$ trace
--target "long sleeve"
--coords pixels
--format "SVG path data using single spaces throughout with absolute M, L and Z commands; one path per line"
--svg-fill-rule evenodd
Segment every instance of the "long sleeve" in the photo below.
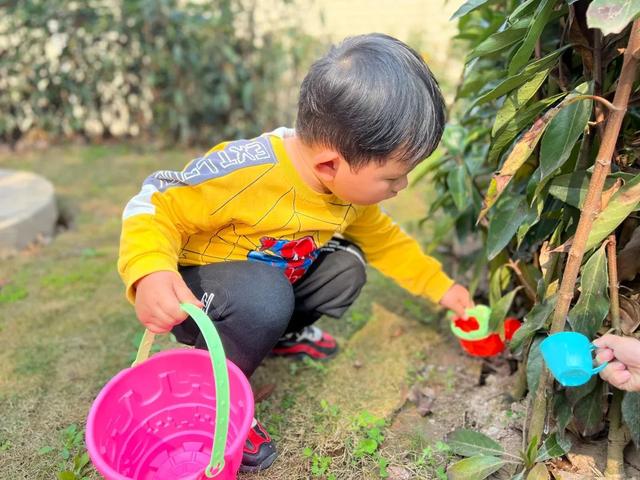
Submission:
M 150 181 L 152 175 L 145 183 L 139 193 L 127 205 L 124 211 L 118 266 L 118 270 L 126 286 L 126 296 L 132 303 L 135 297 L 133 286 L 136 281 L 152 272 L 164 270 L 177 271 L 179 252 L 186 238 L 196 231 L 208 229 L 211 217 L 201 208 L 208 203 L 203 200 L 202 186 L 176 186 L 163 191 Z
M 439 262 L 433 258 L 423 253 L 418 243 L 393 222 L 391 218 L 382 212 L 379 206 L 373 205 L 364 208 L 355 221 L 346 228 L 344 236 L 359 245 L 363 250 L 369 263 L 384 274 L 392 278 L 402 287 L 414 294 L 423 296 L 437 303 L 454 283 L 442 270 Z

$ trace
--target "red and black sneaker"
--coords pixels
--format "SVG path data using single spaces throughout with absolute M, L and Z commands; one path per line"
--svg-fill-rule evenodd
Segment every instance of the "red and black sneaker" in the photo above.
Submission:
M 315 326 L 307 326 L 302 331 L 287 334 L 281 338 L 273 349 L 271 353 L 276 356 L 284 356 L 300 358 L 307 356 L 315 360 L 321 360 L 329 358 L 335 355 L 338 351 L 338 347 L 337 343 L 333 337 Z
M 253 423 L 245 443 L 240 469 L 241 472 L 257 472 L 269 468 L 278 456 L 275 443 L 261 424 L 254 418 Z

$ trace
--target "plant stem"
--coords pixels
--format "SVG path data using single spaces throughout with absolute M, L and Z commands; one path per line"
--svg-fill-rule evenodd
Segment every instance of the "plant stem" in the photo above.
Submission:
M 594 47 L 593 54 L 593 69 L 594 91 L 595 95 L 600 96 L 602 95 L 602 32 L 598 29 L 594 29 L 593 34 L 593 43 Z M 596 123 L 600 138 L 603 138 L 604 130 L 604 125 L 605 115 L 602 109 L 602 105 L 597 102 L 594 106 Z
M 628 441 L 621 416 L 621 404 L 623 397 L 623 392 L 617 389 L 613 389 L 613 396 L 608 414 L 609 425 L 607 459 L 607 464 L 605 474 L 606 479 L 611 480 L 624 480 L 624 464 L 623 451 Z M 620 317 L 618 291 L 617 258 L 616 255 L 616 239 L 614 234 L 609 236 L 607 246 L 607 252 L 609 279 L 611 324 L 615 334 L 620 334 Z
M 564 102 L 563 105 L 565 107 L 571 104 L 581 100 L 590 99 L 600 103 L 605 106 L 609 109 L 614 111 L 620 109 L 613 104 L 604 98 L 596 95 L 588 95 L 579 95 L 571 98 Z
M 611 324 L 615 334 L 619 335 L 621 331 L 618 289 L 617 259 L 616 252 L 616 239 L 614 234 L 609 236 L 607 246 L 607 254 L 609 278 L 610 300 L 610 306 Z
M 605 179 L 609 171 L 612 157 L 626 110 L 636 72 L 638 60 L 631 55 L 640 47 L 640 20 L 636 20 L 632 27 L 613 103 L 615 110 L 610 110 L 601 144 L 596 158 L 594 170 L 571 248 L 568 257 L 561 284 L 550 330 L 552 334 L 564 330 L 566 319 L 574 294 L 575 285 L 583 258 L 587 241 L 593 222 L 597 215 Z M 528 434 L 529 441 L 535 436 L 541 440 L 546 420 L 547 404 L 547 393 L 551 385 L 549 371 L 543 367 L 533 407 Z
M 520 269 L 518 261 L 514 261 L 510 258 L 507 265 L 516 275 L 527 296 L 531 301 L 532 304 L 535 304 L 537 297 L 535 289 L 529 284 L 523 274 L 521 269 Z
M 519 365 L 516 375 L 516 379 L 511 390 L 511 395 L 514 400 L 521 400 L 526 394 L 528 384 L 526 367 L 533 338 L 531 338 L 526 341 L 523 351 L 524 352 L 522 360 Z
M 623 452 L 625 447 L 629 440 L 622 422 L 621 411 L 621 405 L 624 394 L 625 393 L 617 389 L 613 389 L 613 397 L 608 414 L 609 424 L 608 444 L 607 455 L 607 462 L 605 476 L 606 480 L 624 480 L 625 476 L 624 469 L 624 459 Z

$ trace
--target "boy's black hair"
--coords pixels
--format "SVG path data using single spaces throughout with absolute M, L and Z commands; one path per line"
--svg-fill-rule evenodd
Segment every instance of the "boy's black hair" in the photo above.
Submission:
M 314 63 L 302 83 L 298 106 L 296 131 L 304 143 L 335 148 L 354 169 L 373 161 L 380 163 L 392 157 L 414 166 L 430 155 L 439 143 L 445 123 L 445 104 L 437 82 L 420 55 L 406 44 L 388 35 L 374 33 L 347 38 Z

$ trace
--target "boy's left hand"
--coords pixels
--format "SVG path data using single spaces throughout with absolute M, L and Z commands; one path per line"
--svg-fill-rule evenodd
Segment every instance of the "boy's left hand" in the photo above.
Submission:
M 465 318 L 465 309 L 474 307 L 474 303 L 468 290 L 464 286 L 454 283 L 441 299 L 439 303 L 442 306 L 453 311 L 458 317 Z

